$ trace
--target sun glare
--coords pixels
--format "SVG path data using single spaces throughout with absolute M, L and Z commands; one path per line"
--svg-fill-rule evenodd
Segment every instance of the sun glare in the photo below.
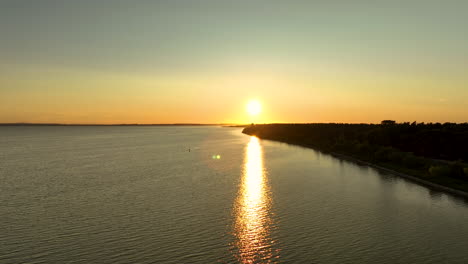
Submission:
M 261 105 L 259 101 L 255 100 L 252 100 L 247 103 L 246 109 L 249 115 L 255 116 L 259 114 L 261 111 Z

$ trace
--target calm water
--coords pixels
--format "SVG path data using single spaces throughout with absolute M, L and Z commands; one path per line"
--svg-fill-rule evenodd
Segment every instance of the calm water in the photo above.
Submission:
M 373 169 L 337 159 L 312 150 L 254 138 L 241 134 L 241 129 L 212 127 L 0 127 L 0 263 L 317 263 L 468 263 L 468 205 L 465 201 L 422 187 L 400 178 L 380 173 Z

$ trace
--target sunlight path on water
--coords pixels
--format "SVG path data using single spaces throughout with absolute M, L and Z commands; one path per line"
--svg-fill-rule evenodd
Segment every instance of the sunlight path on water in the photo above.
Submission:
M 243 174 L 238 197 L 236 202 L 235 211 L 236 218 L 235 233 L 237 239 L 236 244 L 238 251 L 238 258 L 241 263 L 252 263 L 263 262 L 269 263 L 273 262 L 275 253 L 272 250 L 273 241 L 270 236 L 272 225 L 272 221 L 270 215 L 271 200 L 269 187 L 267 183 L 266 174 L 263 164 L 263 158 L 262 147 L 260 144 L 259 139 L 252 136 L 246 148 Z

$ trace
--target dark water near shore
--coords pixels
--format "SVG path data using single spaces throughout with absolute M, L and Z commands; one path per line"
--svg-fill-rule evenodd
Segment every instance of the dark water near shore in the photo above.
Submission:
M 446 194 L 435 192 L 406 180 L 329 156 L 312 150 L 254 138 L 242 134 L 239 128 L 195 127 L 0 127 L 0 263 L 263 263 L 468 263 L 468 203 Z

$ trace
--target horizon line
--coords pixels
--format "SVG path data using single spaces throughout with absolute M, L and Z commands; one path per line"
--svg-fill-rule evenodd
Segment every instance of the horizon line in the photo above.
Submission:
M 11 123 L 0 123 L 0 126 L 231 126 L 240 127 L 252 125 L 279 124 L 380 124 L 382 123 L 362 122 L 351 123 L 349 122 L 290 122 L 250 123 L 185 123 L 122 123 L 113 123 L 109 124 L 99 123 L 43 123 L 15 122 Z M 397 122 L 394 124 L 400 124 L 411 123 L 415 122 L 417 124 L 444 124 L 448 123 L 455 124 L 467 124 L 468 122 L 420 122 L 414 121 L 412 122 Z

